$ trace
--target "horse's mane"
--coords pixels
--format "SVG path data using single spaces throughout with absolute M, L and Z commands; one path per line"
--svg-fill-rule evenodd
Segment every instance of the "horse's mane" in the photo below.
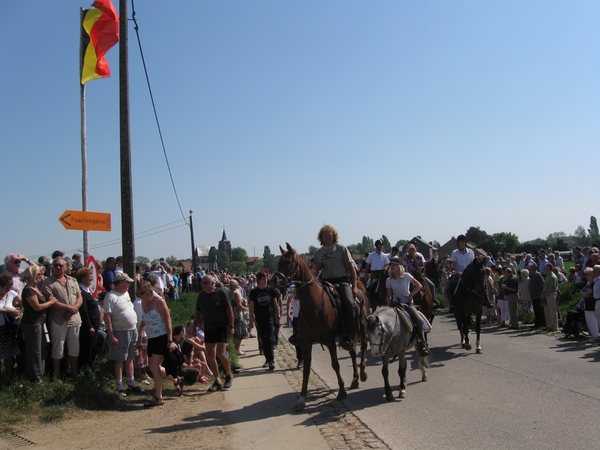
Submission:
M 475 289 L 480 288 L 484 286 L 484 256 L 477 256 L 466 268 L 462 276 L 462 281 L 468 288 Z

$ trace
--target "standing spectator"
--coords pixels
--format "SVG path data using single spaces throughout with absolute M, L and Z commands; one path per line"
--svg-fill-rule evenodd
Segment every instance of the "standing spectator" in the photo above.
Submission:
M 143 406 L 147 407 L 161 406 L 163 402 L 162 384 L 163 380 L 161 365 L 167 354 L 178 350 L 178 345 L 174 341 L 170 313 L 165 300 L 154 292 L 150 283 L 144 282 L 138 289 L 138 295 L 142 300 L 142 320 L 140 326 L 141 332 L 145 331 L 148 337 L 148 345 L 149 365 L 152 372 L 155 385 L 155 393 L 153 398 Z M 178 376 L 175 368 L 170 365 L 165 365 L 166 374 L 173 383 L 176 390 L 176 396 L 180 396 L 183 389 L 183 378 Z
M 137 328 L 137 317 L 128 293 L 129 284 L 135 282 L 123 271 L 115 276 L 113 282 L 113 288 L 106 296 L 103 303 L 104 317 L 107 330 L 109 345 L 108 359 L 114 362 L 114 371 L 119 395 L 123 396 L 127 395 L 122 379 L 124 370 L 128 380 L 128 390 L 138 393 L 142 393 L 146 391 L 137 385 L 134 378 L 133 359 L 136 353 L 136 344 L 138 339 Z
M 596 282 L 594 275 L 594 269 L 589 267 L 583 270 L 587 281 L 581 292 L 581 296 L 584 301 L 584 314 L 589 333 L 591 337 L 586 341 L 589 343 L 596 343 L 600 338 L 599 323 L 596 314 L 596 300 L 594 296 L 594 293 Z
M 150 384 L 147 369 L 149 364 L 148 357 L 148 338 L 145 331 L 140 329 L 142 318 L 142 300 L 139 296 L 140 287 L 143 282 L 138 285 L 138 294 L 135 301 L 133 303 L 137 318 L 137 328 L 138 336 L 137 351 L 133 362 L 135 371 L 137 375 L 137 379 L 141 381 L 141 383 L 146 385 Z
M 240 291 L 238 282 L 235 280 L 231 280 L 229 284 L 229 293 L 230 299 L 234 312 L 234 326 L 235 330 L 234 339 L 234 346 L 238 355 L 245 356 L 244 352 L 240 350 L 241 342 L 247 335 L 248 331 L 248 324 L 245 319 L 245 313 L 248 309 L 245 304 Z
M 279 292 L 267 284 L 268 282 L 266 273 L 261 271 L 256 274 L 258 286 L 249 293 L 250 318 L 254 317 L 254 319 L 257 331 L 257 335 L 261 342 L 266 361 L 263 367 L 269 367 L 269 370 L 274 370 L 273 336 L 274 332 L 274 317 L 279 316 L 280 318 L 279 306 L 277 302 Z
M 505 280 L 505 273 L 501 266 L 496 266 L 496 274 L 500 276 L 496 281 L 497 285 L 496 286 L 498 294 L 497 297 L 497 306 L 498 326 L 502 327 L 506 326 L 506 321 L 510 319 L 510 316 L 507 299 L 506 298 L 506 292 L 502 287 Z
M 105 267 L 102 273 L 104 291 L 108 292 L 112 291 L 114 287 L 114 279 L 116 274 L 115 272 L 117 265 L 115 257 L 108 257 L 105 262 Z
M 21 306 L 21 299 L 18 293 L 12 289 L 13 278 L 9 274 L 0 275 L 0 361 L 4 360 L 6 374 L 11 378 L 15 360 L 14 358 L 21 354 L 17 343 L 16 334 L 16 321 L 21 318 L 21 313 L 16 307 Z
M 24 272 L 20 267 L 21 261 L 25 261 L 30 267 L 33 263 L 23 255 L 10 253 L 4 258 L 5 270 L 2 274 L 7 274 L 11 276 L 12 280 L 12 290 L 16 292 L 20 295 L 23 289 L 25 284 L 23 280 L 23 276 Z
M 557 303 L 556 303 L 558 284 L 558 280 L 552 271 L 553 267 L 551 263 L 545 263 L 544 270 L 546 276 L 543 289 L 542 298 L 544 305 L 544 313 L 548 331 L 558 331 L 558 326 Z
M 78 369 L 78 359 L 80 347 L 79 340 L 81 321 L 79 310 L 82 306 L 83 300 L 79 286 L 76 280 L 65 273 L 66 265 L 63 257 L 58 257 L 53 260 L 52 269 L 52 276 L 45 279 L 42 285 L 42 291 L 47 300 L 51 300 L 53 297 L 59 300 L 50 307 L 49 316 L 49 328 L 52 345 L 52 359 L 55 379 L 60 379 L 61 362 L 64 356 L 64 346 L 67 345 L 72 377 L 76 377 Z
M 198 296 L 194 318 L 194 327 L 198 327 L 202 322 L 204 331 L 207 359 L 208 365 L 215 378 L 214 384 L 207 391 L 213 392 L 231 387 L 233 378 L 230 361 L 226 353 L 227 337 L 234 334 L 234 316 L 229 297 L 224 290 L 215 286 L 215 278 L 211 275 L 205 275 L 201 280 L 202 291 Z M 222 384 L 217 363 L 217 357 L 224 367 L 226 375 L 224 384 Z
M 24 276 L 27 283 L 22 293 L 23 305 L 23 316 L 21 322 L 21 327 L 25 344 L 26 368 L 25 373 L 27 378 L 37 383 L 41 383 L 45 370 L 45 354 L 44 350 L 46 343 L 46 336 L 44 330 L 44 325 L 46 321 L 48 308 L 58 301 L 56 298 L 46 299 L 38 287 L 42 282 L 44 278 L 43 267 L 36 265 L 32 265 L 25 269 Z
M 566 271 L 564 265 L 564 259 L 560 256 L 560 252 L 558 251 L 554 251 L 556 266 L 561 273 L 566 274 Z
M 546 327 L 546 321 L 544 312 L 544 308 L 541 303 L 541 298 L 544 288 L 544 279 L 540 272 L 537 269 L 537 265 L 535 262 L 531 262 L 528 267 L 530 279 L 529 288 L 530 296 L 534 313 L 534 329 Z
M 529 288 L 529 282 L 530 282 L 528 269 L 522 269 L 520 273 L 520 278 L 518 291 L 519 299 L 519 304 L 521 312 L 526 316 L 524 324 L 532 324 L 532 316 L 533 310 Z
M 124 271 L 124 261 L 123 256 L 117 256 L 115 260 L 116 264 L 116 266 L 114 270 L 115 271 L 115 275 L 119 273 L 123 273 Z
M 593 294 L 595 301 L 595 311 L 596 319 L 600 325 L 600 265 L 595 265 L 593 269 L 593 275 L 595 278 L 594 283 Z
M 100 330 L 101 316 L 98 302 L 94 299 L 90 291 L 90 287 L 93 281 L 94 276 L 92 272 L 89 268 L 82 268 L 77 271 L 76 276 L 81 292 L 83 301 L 80 312 L 82 323 L 79 336 L 80 346 L 79 362 L 81 367 L 94 362 L 99 350 L 103 348 L 106 337 L 104 331 Z
M 518 315 L 517 311 L 519 282 L 512 269 L 508 267 L 504 270 L 505 277 L 500 288 L 504 291 L 504 295 L 507 302 L 508 309 L 510 320 L 510 329 L 519 329 Z
M 82 256 L 78 253 L 76 253 L 72 255 L 72 271 L 76 273 L 79 269 L 83 268 Z
M 287 316 L 288 322 L 291 321 L 292 325 L 292 337 L 288 340 L 295 346 L 297 361 L 297 369 L 303 368 L 303 359 L 301 349 L 299 345 L 297 345 L 298 337 L 298 319 L 300 308 L 300 301 L 297 296 L 295 287 L 290 286 L 290 292 L 288 292 L 287 309 Z
M 487 324 L 488 326 L 492 325 L 493 317 L 496 316 L 496 306 L 495 308 L 496 300 L 496 291 L 492 274 L 490 267 L 485 267 L 484 270 L 485 275 L 485 279 L 486 293 L 488 301 L 495 307 L 491 308 L 485 307 L 482 309 L 484 310 L 482 314 L 487 317 Z

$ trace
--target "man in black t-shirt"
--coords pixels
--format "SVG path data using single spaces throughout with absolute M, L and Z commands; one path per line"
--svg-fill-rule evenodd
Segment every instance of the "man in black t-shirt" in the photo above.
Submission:
M 258 272 L 256 275 L 258 286 L 250 291 L 249 295 L 250 317 L 254 317 L 257 331 L 257 336 L 261 341 L 266 359 L 264 367 L 268 366 L 272 372 L 275 368 L 274 364 L 273 343 L 274 325 L 279 326 L 279 322 L 281 314 L 277 300 L 280 294 L 277 290 L 267 285 L 268 281 L 267 276 L 264 272 Z
M 215 377 L 215 383 L 207 390 L 211 392 L 229 388 L 232 384 L 232 372 L 229 358 L 226 353 L 227 335 L 234 335 L 234 314 L 229 297 L 223 289 L 216 287 L 214 278 L 207 274 L 201 280 L 202 291 L 198 296 L 194 318 L 194 327 L 198 327 L 203 322 L 203 328 L 205 336 L 207 363 Z M 217 361 L 217 356 L 224 367 L 226 375 L 225 383 L 221 385 Z

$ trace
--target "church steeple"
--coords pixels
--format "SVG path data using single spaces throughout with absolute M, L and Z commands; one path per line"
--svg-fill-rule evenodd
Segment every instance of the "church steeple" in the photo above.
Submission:
M 231 259 L 232 253 L 232 248 L 229 240 L 227 239 L 225 229 L 223 228 L 222 238 L 220 242 L 219 240 L 218 246 L 218 250 L 222 251 L 228 254 L 228 255 Z

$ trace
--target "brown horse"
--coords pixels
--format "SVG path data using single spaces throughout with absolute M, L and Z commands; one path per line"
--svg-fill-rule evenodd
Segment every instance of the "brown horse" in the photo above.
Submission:
M 333 305 L 328 293 L 324 290 L 321 284 L 314 276 L 306 263 L 287 242 L 287 252 L 280 245 L 281 254 L 277 271 L 272 278 L 272 283 L 279 286 L 293 282 L 300 302 L 300 309 L 298 319 L 298 341 L 304 361 L 302 389 L 295 407 L 296 412 L 304 409 L 311 366 L 311 359 L 313 343 L 318 343 L 327 347 L 330 354 L 332 368 L 336 372 L 339 388 L 337 399 L 344 399 L 347 395 L 344 386 L 344 381 L 340 373 L 340 367 L 337 356 L 335 338 L 341 331 L 343 314 L 340 309 Z M 369 304 L 364 285 L 359 284 L 359 297 L 356 302 L 355 313 L 357 320 L 357 333 L 354 337 L 352 349 L 349 353 L 351 357 L 353 366 L 353 376 L 351 388 L 358 388 L 359 382 L 359 373 L 356 357 L 356 342 L 360 341 L 361 349 L 360 378 L 363 382 L 367 380 L 366 365 L 366 352 L 367 348 L 366 329 L 366 319 L 369 314 Z
M 424 276 L 420 269 L 416 269 L 411 274 L 423 287 L 413 298 L 414 303 L 428 320 L 431 324 L 433 322 L 435 303 L 435 284 L 425 276 Z
M 381 275 L 379 279 L 377 287 L 375 292 L 369 292 L 368 296 L 370 304 L 373 309 L 373 313 L 379 306 L 387 306 L 387 294 L 386 281 L 389 276 L 389 269 L 386 269 Z M 376 280 L 372 282 L 377 282 Z

